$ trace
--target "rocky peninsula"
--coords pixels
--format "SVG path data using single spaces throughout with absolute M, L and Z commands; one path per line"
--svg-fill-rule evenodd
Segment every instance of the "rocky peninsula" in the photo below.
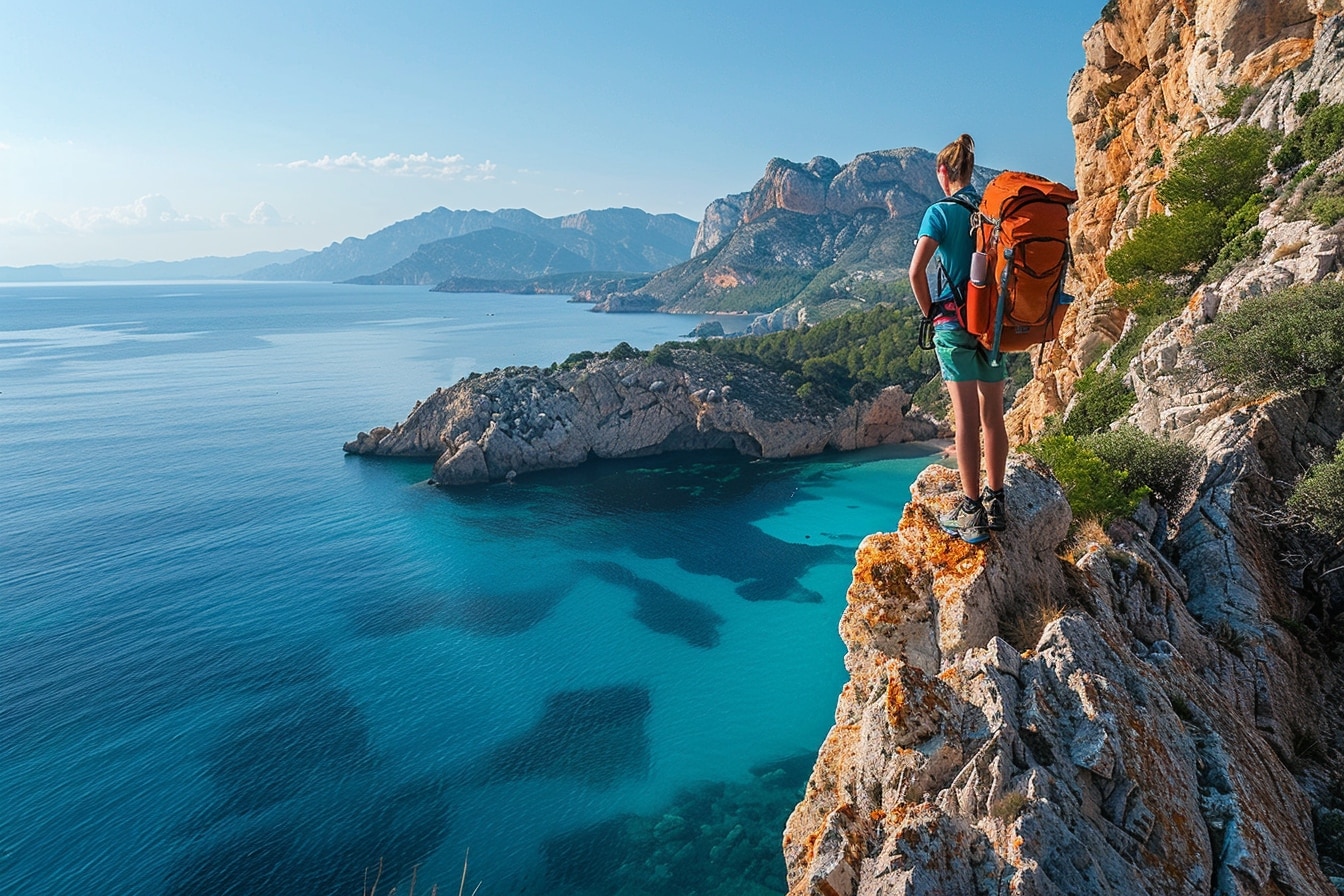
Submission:
M 588 460 L 637 457 L 677 451 L 728 449 L 751 458 L 790 458 L 933 438 L 938 427 L 926 417 L 908 415 L 909 398 L 899 385 L 881 390 L 875 397 L 846 403 L 803 399 L 774 372 L 747 362 L 730 362 L 696 349 L 678 348 L 662 356 L 663 363 L 621 352 L 555 368 L 513 367 L 471 376 L 420 401 L 402 424 L 362 432 L 343 447 L 351 454 L 436 458 L 431 481 L 439 485 L 454 486 L 505 480 L 528 472 L 576 466 Z

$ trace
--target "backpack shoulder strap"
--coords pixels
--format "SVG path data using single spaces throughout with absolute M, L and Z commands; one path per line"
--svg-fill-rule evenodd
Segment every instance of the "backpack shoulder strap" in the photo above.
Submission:
M 979 212 L 979 206 L 974 204 L 964 197 L 958 194 L 954 194 L 937 200 L 934 204 L 956 204 L 966 209 L 973 214 Z

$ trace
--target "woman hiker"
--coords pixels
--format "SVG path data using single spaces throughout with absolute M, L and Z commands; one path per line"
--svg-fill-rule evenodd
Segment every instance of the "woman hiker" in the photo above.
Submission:
M 1005 365 L 992 366 L 977 340 L 959 324 L 955 309 L 956 295 L 965 296 L 974 246 L 970 225 L 971 211 L 980 201 L 971 184 L 974 161 L 974 141 L 965 133 L 937 154 L 936 177 L 947 199 L 932 204 L 924 214 L 909 271 L 910 282 L 921 311 L 934 322 L 934 349 L 951 398 L 955 431 L 955 452 L 963 493 L 958 505 L 938 517 L 941 528 L 971 544 L 985 542 L 993 531 L 1007 527 L 1003 490 L 1008 443 L 1003 411 Z M 938 278 L 940 295 L 931 297 L 926 268 L 936 254 L 944 274 Z M 981 433 L 983 432 L 986 475 L 983 491 L 981 481 Z

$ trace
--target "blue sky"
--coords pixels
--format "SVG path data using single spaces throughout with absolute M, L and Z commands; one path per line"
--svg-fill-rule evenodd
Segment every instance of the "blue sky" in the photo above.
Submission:
M 844 163 L 860 152 L 914 145 L 936 150 L 964 130 L 975 136 L 982 165 L 1030 170 L 1073 183 L 1073 144 L 1064 104 L 1070 77 L 1083 63 L 1081 39 L 1100 14 L 1101 0 L 783 3 L 687 0 L 657 5 L 607 0 L 371 3 L 233 0 L 229 3 L 9 0 L 0 37 L 0 265 L 230 255 L 263 249 L 318 248 L 442 205 L 452 208 L 526 207 L 546 216 L 623 204 L 698 219 L 710 200 L 750 188 L 773 156 L 799 160 L 826 154 Z

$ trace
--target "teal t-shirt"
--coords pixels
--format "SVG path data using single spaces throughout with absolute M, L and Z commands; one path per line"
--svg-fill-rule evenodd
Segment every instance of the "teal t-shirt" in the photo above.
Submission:
M 918 235 L 931 237 L 939 244 L 936 253 L 941 262 L 950 282 L 945 283 L 941 294 L 933 299 L 936 303 L 954 298 L 951 284 L 963 285 L 969 280 L 971 255 L 974 250 L 974 241 L 970 231 L 971 211 L 959 204 L 946 199 L 932 204 L 925 212 Z M 977 208 L 981 199 L 971 186 L 967 186 L 953 195 L 964 199 Z

